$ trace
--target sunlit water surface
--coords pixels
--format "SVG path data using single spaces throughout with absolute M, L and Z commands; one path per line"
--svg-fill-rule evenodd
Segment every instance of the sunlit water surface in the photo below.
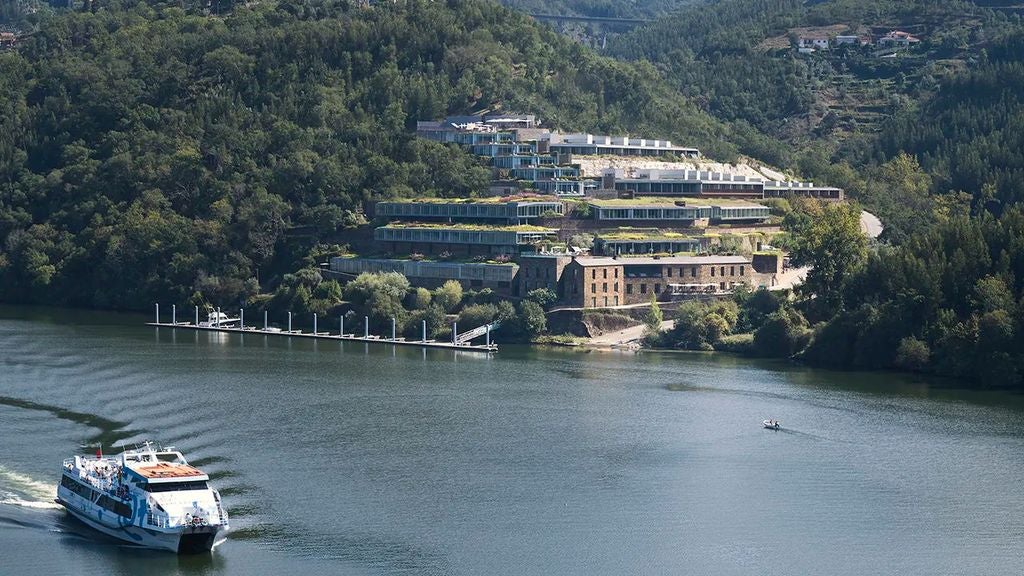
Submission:
M 1024 574 L 1024 403 L 1015 395 L 947 391 L 901 375 L 826 372 L 715 355 L 594 353 L 507 347 L 494 356 L 360 344 L 197 333 L 144 327 L 142 317 L 7 307 L 0 314 L 0 574 L 489 574 L 996 574 Z M 176 445 L 220 487 L 231 514 L 233 533 L 211 555 L 184 557 L 141 550 L 100 538 L 52 504 L 62 457 L 145 438 Z M 778 433 L 760 428 L 765 417 L 783 421 Z

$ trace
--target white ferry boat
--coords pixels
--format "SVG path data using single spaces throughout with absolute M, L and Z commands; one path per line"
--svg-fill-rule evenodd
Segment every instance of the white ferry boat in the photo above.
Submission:
M 180 553 L 198 553 L 208 551 L 223 541 L 229 528 L 228 517 L 218 492 L 208 486 L 209 476 L 189 465 L 180 452 L 172 448 L 161 449 L 148 442 L 114 457 L 75 456 L 64 461 L 61 481 L 57 491 L 57 502 L 85 524 L 110 536 L 141 546 L 162 549 Z

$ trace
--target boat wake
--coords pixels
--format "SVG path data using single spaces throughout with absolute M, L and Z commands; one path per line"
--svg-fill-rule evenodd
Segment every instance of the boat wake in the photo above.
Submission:
M 0 505 L 9 505 L 39 509 L 59 509 L 62 507 L 54 502 L 56 495 L 56 485 L 36 480 L 28 476 L 0 466 Z

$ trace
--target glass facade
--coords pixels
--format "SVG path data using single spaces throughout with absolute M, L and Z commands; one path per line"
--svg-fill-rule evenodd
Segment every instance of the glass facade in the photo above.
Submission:
M 596 205 L 592 205 L 597 220 L 690 220 L 705 219 L 726 221 L 731 220 L 743 220 L 766 219 L 770 214 L 770 208 L 763 206 L 687 206 L 671 207 L 657 206 L 653 207 L 633 206 L 616 206 L 612 207 Z
M 538 217 L 545 212 L 554 212 L 560 214 L 564 213 L 564 205 L 560 202 L 552 202 L 464 203 L 421 202 L 379 202 L 376 206 L 376 216 L 386 218 L 402 218 L 423 219 L 427 218 L 497 219 L 513 221 Z
M 449 228 L 382 227 L 375 229 L 374 235 L 375 240 L 385 242 L 433 243 L 456 244 L 469 244 L 499 246 L 511 246 L 532 244 L 541 241 L 550 236 L 553 232 L 543 231 L 485 230 Z

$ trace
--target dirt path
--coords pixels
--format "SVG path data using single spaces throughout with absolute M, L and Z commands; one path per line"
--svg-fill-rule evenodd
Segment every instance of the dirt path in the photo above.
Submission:
M 646 326 L 642 324 L 622 330 L 603 334 L 590 339 L 587 344 L 600 347 L 623 347 L 628 346 L 633 343 L 638 343 L 645 333 Z M 674 325 L 674 320 L 663 321 L 661 328 L 665 330 L 671 329 Z

